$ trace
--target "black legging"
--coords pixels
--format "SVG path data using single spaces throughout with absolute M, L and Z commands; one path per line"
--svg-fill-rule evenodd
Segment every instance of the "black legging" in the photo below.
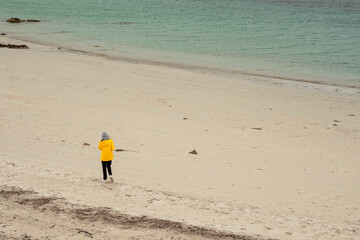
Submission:
M 111 166 L 112 161 L 111 160 L 109 161 L 102 161 L 103 177 L 104 181 L 105 180 L 107 179 L 107 175 L 106 168 L 108 169 L 108 172 L 110 176 L 112 175 Z

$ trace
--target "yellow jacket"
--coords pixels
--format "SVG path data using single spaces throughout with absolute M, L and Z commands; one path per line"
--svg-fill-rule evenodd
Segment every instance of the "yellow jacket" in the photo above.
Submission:
M 110 140 L 103 140 L 99 142 L 98 149 L 101 150 L 101 161 L 109 161 L 113 159 L 114 157 L 112 151 L 116 150 L 115 149 L 114 144 L 112 140 L 113 139 L 108 139 Z

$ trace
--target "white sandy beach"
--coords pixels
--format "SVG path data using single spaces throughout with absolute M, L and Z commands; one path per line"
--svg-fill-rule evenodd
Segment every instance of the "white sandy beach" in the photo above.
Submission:
M 27 236 L 36 239 L 207 239 L 227 239 L 222 235 L 191 233 L 165 226 L 156 228 L 121 223 L 82 218 L 65 210 L 79 206 L 95 209 L 107 208 L 113 213 L 167 220 L 172 223 L 180 223 L 218 232 L 233 233 L 231 239 L 360 239 L 360 89 L 336 87 L 247 76 L 227 76 L 152 65 L 129 63 L 0 36 L 0 43 L 27 44 L 31 49 L 0 49 L 0 200 L 0 239 L 21 239 Z M 107 130 L 115 144 L 115 148 L 125 150 L 116 152 L 112 167 L 115 183 L 101 183 L 100 151 L 96 148 L 102 132 Z M 36 205 L 27 199 L 35 197 L 57 199 Z M 57 203 L 62 213 L 51 211 Z M 195 149 L 198 155 L 188 154 Z M 22 190 L 30 190 L 38 194 L 29 193 Z

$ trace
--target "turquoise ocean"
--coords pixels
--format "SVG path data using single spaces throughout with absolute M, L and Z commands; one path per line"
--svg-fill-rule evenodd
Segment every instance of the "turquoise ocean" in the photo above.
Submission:
M 360 87 L 360 0 L 0 0 L 0 31 L 11 35 L 63 47 L 96 53 L 119 59 L 193 69 L 206 70 L 222 73 L 260 75 L 284 79 L 315 82 L 333 85 Z M 24 19 L 40 19 L 40 23 L 9 24 L 4 21 L 12 16 Z

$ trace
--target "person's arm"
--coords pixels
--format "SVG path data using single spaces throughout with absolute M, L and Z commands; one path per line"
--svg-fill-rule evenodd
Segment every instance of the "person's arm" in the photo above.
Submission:
M 100 140 L 98 147 L 99 150 L 102 150 L 102 147 L 101 142 Z

